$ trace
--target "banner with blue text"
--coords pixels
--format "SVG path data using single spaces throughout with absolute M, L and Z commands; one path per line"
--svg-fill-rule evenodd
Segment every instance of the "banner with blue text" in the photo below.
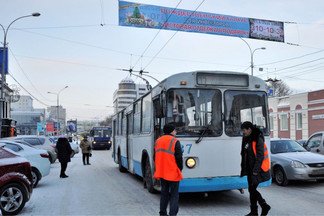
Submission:
M 124 1 L 119 1 L 119 26 L 127 26 L 145 28 L 160 29 L 181 31 L 203 33 L 228 36 L 266 40 L 280 42 L 284 42 L 284 22 L 265 20 L 224 15 L 202 12 L 171 8 Z

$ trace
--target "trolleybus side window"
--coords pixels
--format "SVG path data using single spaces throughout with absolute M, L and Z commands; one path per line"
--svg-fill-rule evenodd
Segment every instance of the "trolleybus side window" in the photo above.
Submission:
M 134 128 L 134 134 L 139 134 L 141 130 L 141 102 L 140 100 L 136 102 L 134 106 L 134 124 L 133 122 Z
M 123 110 L 122 115 L 122 120 L 121 133 L 122 135 L 126 134 L 126 116 Z
M 150 94 L 146 96 L 145 96 L 142 101 L 142 131 L 143 133 L 147 133 L 151 131 L 151 126 L 152 114 L 152 110 L 151 106 L 152 106 L 151 94 Z
M 267 102 L 266 104 L 267 98 L 265 92 L 246 91 L 238 91 L 225 91 L 225 131 L 228 136 L 240 136 L 241 134 L 240 126 L 242 122 L 246 121 L 250 121 L 260 127 L 266 136 L 269 132 L 268 125 L 267 112 L 268 114 L 267 107 Z
M 178 135 L 191 136 L 199 136 L 204 133 L 205 136 L 220 136 L 222 133 L 222 122 L 221 118 L 222 110 L 222 102 L 221 92 L 218 90 L 194 89 L 176 89 L 168 91 L 167 96 L 167 114 L 166 119 L 167 123 L 173 123 L 177 127 Z

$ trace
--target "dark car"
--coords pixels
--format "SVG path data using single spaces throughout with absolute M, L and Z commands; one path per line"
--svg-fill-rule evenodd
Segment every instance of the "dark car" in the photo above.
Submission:
M 29 200 L 31 196 L 32 192 L 32 180 L 31 167 L 29 162 L 24 158 L 14 154 L 14 153 L 4 149 L 5 148 L 0 147 L 0 208 L 3 215 L 14 215 L 18 214 Z

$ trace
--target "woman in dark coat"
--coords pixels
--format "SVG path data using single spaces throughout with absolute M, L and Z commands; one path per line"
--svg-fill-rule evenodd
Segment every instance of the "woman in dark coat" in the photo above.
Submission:
M 241 173 L 241 177 L 247 176 L 250 196 L 250 202 L 251 212 L 247 215 L 258 215 L 258 208 L 257 204 L 258 202 L 262 209 L 261 215 L 267 215 L 271 208 L 266 202 L 262 196 L 257 190 L 258 185 L 263 182 L 270 180 L 270 159 L 267 160 L 268 170 L 266 171 L 263 170 L 262 166 L 264 166 L 263 162 L 266 158 L 265 157 L 265 150 L 264 146 L 265 140 L 263 134 L 259 128 L 258 128 L 250 122 L 244 122 L 241 127 L 243 133 L 241 154 L 242 158 L 241 166 L 242 168 Z M 253 150 L 252 142 L 256 142 L 255 150 Z
M 72 152 L 72 150 L 69 142 L 67 138 L 59 138 L 56 145 L 57 155 L 58 159 L 61 164 L 61 169 L 60 178 L 66 178 L 68 177 L 65 173 L 67 166 L 68 162 L 72 161 L 70 160 Z

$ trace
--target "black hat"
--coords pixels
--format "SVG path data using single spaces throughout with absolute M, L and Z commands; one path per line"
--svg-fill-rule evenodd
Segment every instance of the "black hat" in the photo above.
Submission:
M 241 129 L 251 129 L 255 128 L 255 127 L 252 122 L 248 121 L 245 121 L 243 124 L 242 122 Z
M 175 130 L 175 126 L 172 124 L 166 124 L 165 126 L 164 124 L 163 130 L 164 134 L 170 134 Z

